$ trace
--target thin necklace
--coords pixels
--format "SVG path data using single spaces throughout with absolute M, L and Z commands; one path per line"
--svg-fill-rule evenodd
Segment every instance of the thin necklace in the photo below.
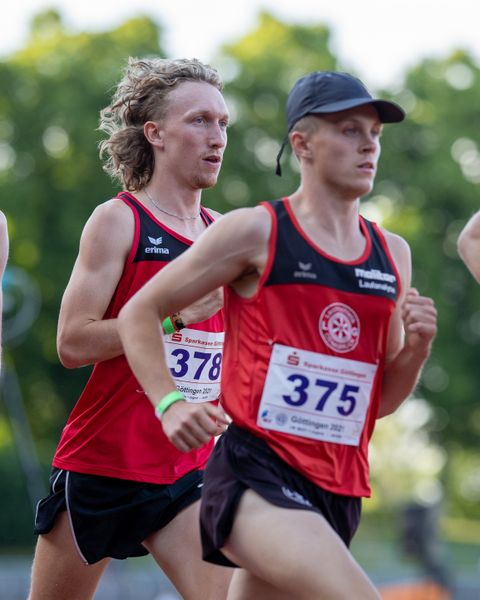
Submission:
M 196 219 L 200 216 L 201 208 L 196 215 L 192 216 L 181 216 L 168 211 L 163 208 L 162 208 L 157 204 L 149 193 L 145 187 L 144 191 L 146 195 L 153 205 L 160 211 L 168 215 L 176 218 L 183 221 L 192 220 Z

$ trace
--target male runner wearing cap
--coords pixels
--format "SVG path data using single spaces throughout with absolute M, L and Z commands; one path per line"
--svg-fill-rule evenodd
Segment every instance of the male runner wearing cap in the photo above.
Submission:
M 201 522 L 204 559 L 221 564 L 238 566 L 229 589 L 228 599 L 343 599 L 368 600 L 380 597 L 347 548 L 359 522 L 361 497 L 370 495 L 367 450 L 377 418 L 392 413 L 414 388 L 436 332 L 436 312 L 432 301 L 410 288 L 411 264 L 407 242 L 359 216 L 359 198 L 372 190 L 380 149 L 381 123 L 402 121 L 404 113 L 396 104 L 373 98 L 360 81 L 344 73 L 315 72 L 298 81 L 289 96 L 287 107 L 289 141 L 300 163 L 301 185 L 291 196 L 252 208 L 239 209 L 222 218 L 222 227 L 213 226 L 185 253 L 154 278 L 121 310 L 119 326 L 128 361 L 157 408 L 167 437 L 184 452 L 205 442 L 214 432 L 214 418 L 223 418 L 220 408 L 206 405 L 202 415 L 194 414 L 175 389 L 164 359 L 163 341 L 155 323 L 179 303 L 185 305 L 220 285 L 225 285 L 227 328 L 222 379 L 223 406 L 233 422 L 217 444 L 208 463 L 201 505 Z
M 461 258 L 476 280 L 480 283 L 480 211 L 477 211 L 468 221 L 460 233 L 458 240 L 458 251 Z

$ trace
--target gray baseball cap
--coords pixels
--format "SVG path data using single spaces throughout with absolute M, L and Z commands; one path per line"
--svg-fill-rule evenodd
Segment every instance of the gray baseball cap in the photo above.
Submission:
M 286 109 L 288 132 L 290 132 L 298 121 L 309 114 L 325 114 L 337 112 L 369 104 L 375 107 L 382 123 L 401 122 L 405 117 L 405 112 L 399 105 L 393 102 L 374 98 L 360 80 L 347 73 L 328 71 L 316 71 L 297 80 L 289 94 L 287 101 Z M 282 174 L 279 162 L 287 141 L 285 139 L 277 158 L 277 174 Z

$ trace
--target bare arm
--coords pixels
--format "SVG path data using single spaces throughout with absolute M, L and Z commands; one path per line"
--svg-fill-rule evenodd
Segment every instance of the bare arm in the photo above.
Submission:
M 8 238 L 7 223 L 4 214 L 0 212 L 0 366 L 1 364 L 1 353 L 2 331 L 2 317 L 1 319 L 3 308 L 3 293 L 1 283 L 5 269 L 8 257 L 9 243 Z
M 122 354 L 122 345 L 118 334 L 116 319 L 103 320 L 104 315 L 114 293 L 123 270 L 125 261 L 132 244 L 134 233 L 134 218 L 130 209 L 120 201 L 112 200 L 97 207 L 87 222 L 81 236 L 79 253 L 61 303 L 57 336 L 57 347 L 60 359 L 63 365 L 69 368 L 74 368 L 109 359 Z
M 177 389 L 166 363 L 163 341 L 159 324 L 164 316 L 179 308 L 186 306 L 221 286 L 230 284 L 241 290 L 243 280 L 262 270 L 270 231 L 270 217 L 264 208 L 234 210 L 214 224 L 197 240 L 193 246 L 154 277 L 128 302 L 119 314 L 119 328 L 126 355 L 130 365 L 154 406 L 167 394 Z M 214 419 L 226 422 L 220 408 L 210 404 L 192 404 L 177 402 L 167 410 L 162 422 L 166 435 L 181 450 L 186 451 L 205 443 L 216 431 Z
M 459 255 L 476 280 L 480 283 L 480 210 L 469 219 L 469 220 L 460 233 L 457 244 Z
M 436 310 L 432 299 L 420 295 L 416 289 L 410 288 L 411 282 L 411 264 L 410 251 L 405 241 L 397 236 L 388 233 L 387 238 L 391 252 L 395 260 L 400 274 L 403 291 L 391 320 L 387 352 L 387 362 L 384 373 L 382 385 L 382 392 L 378 417 L 382 417 L 394 412 L 411 393 L 417 384 L 423 366 L 429 355 L 432 342 L 436 334 Z

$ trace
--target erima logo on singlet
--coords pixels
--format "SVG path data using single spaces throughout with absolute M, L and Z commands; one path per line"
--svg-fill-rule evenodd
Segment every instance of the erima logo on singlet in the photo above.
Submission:
M 170 252 L 168 248 L 160 247 L 160 244 L 162 244 L 163 239 L 162 237 L 154 238 L 147 235 L 149 242 L 153 245 L 149 247 L 145 247 L 145 254 L 169 254 Z
M 150 236 L 148 236 L 148 240 L 154 245 L 157 246 L 162 243 L 163 238 L 162 237 L 154 238 Z
M 293 271 L 293 275 L 295 278 L 312 279 L 317 279 L 317 274 L 311 271 L 312 263 L 304 263 L 299 260 L 298 264 L 299 270 Z

